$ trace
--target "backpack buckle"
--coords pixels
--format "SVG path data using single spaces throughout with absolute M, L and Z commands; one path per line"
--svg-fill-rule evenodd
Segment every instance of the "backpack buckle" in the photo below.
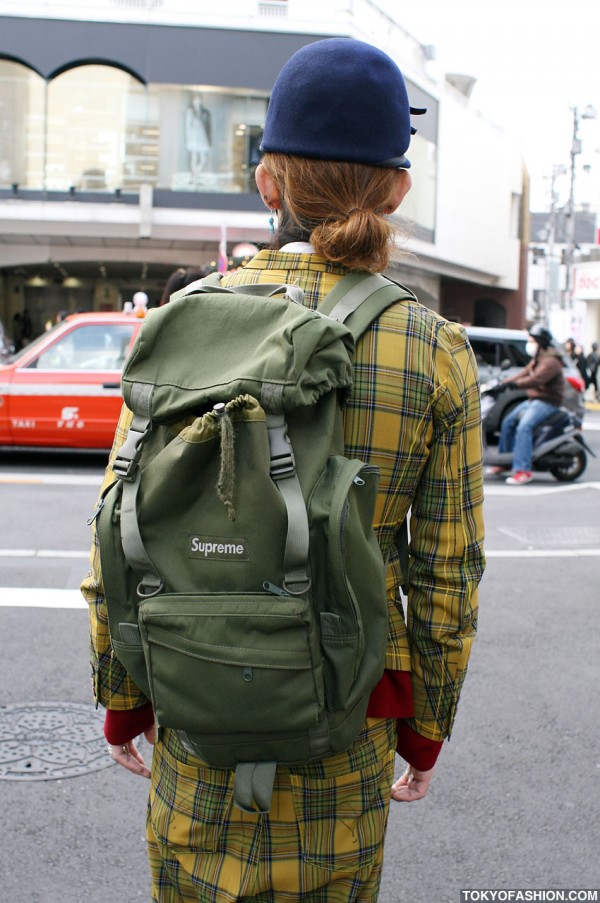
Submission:
M 267 425 L 270 453 L 270 476 L 275 481 L 293 476 L 295 472 L 295 460 L 292 447 L 287 432 L 287 426 L 283 415 L 267 414 Z
M 293 454 L 291 451 L 285 455 L 274 458 L 272 456 L 270 463 L 270 476 L 275 481 L 287 478 L 291 476 L 295 473 L 295 460 Z
M 125 482 L 135 482 L 138 466 L 138 462 L 133 460 L 121 460 L 117 457 L 112 466 L 113 471 L 119 479 Z
M 134 482 L 137 475 L 138 466 L 143 444 L 152 429 L 152 424 L 150 420 L 145 420 L 143 429 L 140 429 L 141 424 L 136 424 L 135 419 L 129 430 L 125 441 L 117 453 L 114 461 L 112 465 L 112 470 L 120 480 L 127 482 Z

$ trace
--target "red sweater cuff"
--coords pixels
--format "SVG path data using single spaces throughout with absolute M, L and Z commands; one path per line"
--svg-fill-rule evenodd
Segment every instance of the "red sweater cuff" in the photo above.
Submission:
M 443 741 L 435 741 L 424 737 L 411 728 L 404 720 L 400 719 L 397 722 L 397 741 L 396 750 L 401 757 L 419 771 L 425 771 L 434 767 L 442 747 Z
M 151 727 L 154 721 L 154 714 L 152 705 L 150 702 L 139 708 L 131 710 L 106 710 L 104 729 L 105 738 L 112 745 L 119 745 L 127 743 Z
M 367 717 L 378 718 L 406 718 L 414 716 L 413 708 L 411 675 L 410 671 L 396 671 L 385 669 L 381 679 L 374 689 L 370 697 L 367 712 Z

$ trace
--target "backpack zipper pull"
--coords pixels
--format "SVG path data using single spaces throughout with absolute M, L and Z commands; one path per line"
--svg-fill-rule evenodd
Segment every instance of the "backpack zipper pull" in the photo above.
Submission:
M 263 587 L 266 591 L 278 596 L 288 597 L 291 595 L 280 587 L 267 581 L 263 582 Z
M 90 517 L 86 522 L 88 526 L 91 526 L 95 521 L 99 515 L 105 503 L 105 499 L 101 498 L 98 503 L 97 506 Z

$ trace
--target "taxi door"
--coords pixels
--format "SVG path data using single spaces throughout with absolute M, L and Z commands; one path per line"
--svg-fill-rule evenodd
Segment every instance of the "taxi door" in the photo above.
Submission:
M 48 335 L 48 342 L 39 341 L 31 353 L 22 357 L 13 371 L 7 400 L 12 445 L 66 448 L 110 448 L 122 403 L 120 385 L 122 368 L 134 334 L 139 327 L 139 321 L 132 320 L 115 323 L 82 322 L 66 323 L 56 335 Z

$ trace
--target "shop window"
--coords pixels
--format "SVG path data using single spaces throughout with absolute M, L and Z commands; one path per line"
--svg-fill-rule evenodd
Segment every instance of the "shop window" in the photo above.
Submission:
M 255 190 L 253 175 L 258 159 L 258 149 L 262 135 L 268 96 L 249 96 L 242 90 L 220 90 L 212 86 L 206 86 L 150 85 L 149 90 L 149 107 L 152 112 L 152 125 L 160 135 L 158 187 L 175 191 L 241 193 Z
M 16 62 L 0 59 L 0 188 L 42 189 L 44 172 L 44 117 L 45 82 L 41 77 L 23 65 Z
M 50 82 L 48 88 L 47 186 L 49 190 L 113 191 L 124 186 L 128 174 L 127 157 L 129 130 L 129 112 L 134 105 L 131 98 L 141 98 L 137 105 L 145 109 L 145 88 L 130 75 L 115 67 L 98 65 L 83 65 L 62 73 Z M 156 162 L 154 157 L 154 169 L 149 170 L 146 182 L 156 177 Z

